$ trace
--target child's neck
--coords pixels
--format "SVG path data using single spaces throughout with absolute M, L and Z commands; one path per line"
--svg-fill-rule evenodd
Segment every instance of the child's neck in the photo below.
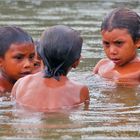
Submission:
M 135 58 L 126 63 L 122 65 L 114 65 L 115 68 L 121 68 L 126 67 L 132 64 L 133 63 L 135 63 L 140 62 L 140 58 L 139 57 L 135 57 Z
M 0 71 L 0 76 L 1 80 L 6 81 L 8 82 L 6 83 L 11 83 L 9 84 L 14 85 L 16 81 L 10 78 L 6 75 L 6 73 L 1 70 Z
M 129 62 L 130 63 L 136 62 L 140 62 L 140 58 L 138 56 L 136 57 Z
M 14 84 L 13 84 L 6 79 L 5 80 L 5 76 L 4 78 L 1 74 L 0 77 L 0 92 L 4 93 L 9 92 L 11 92 L 12 88 Z
M 59 78 L 59 80 L 55 79 L 54 77 L 48 78 L 46 78 L 44 79 L 47 84 L 48 87 L 59 87 L 65 85 L 67 83 L 68 79 L 66 76 L 61 75 Z

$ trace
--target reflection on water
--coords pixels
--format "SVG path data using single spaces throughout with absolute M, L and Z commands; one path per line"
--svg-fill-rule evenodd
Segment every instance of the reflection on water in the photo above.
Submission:
M 89 1 L 88 0 L 82 1 L 79 0 L 75 1 L 62 1 L 30 0 L 0 0 L 0 26 L 9 25 L 16 25 L 20 26 L 26 30 L 32 35 L 34 39 L 37 39 L 43 30 L 47 27 L 57 24 L 63 24 L 68 25 L 78 30 L 82 35 L 84 39 L 81 62 L 78 68 L 72 71 L 68 76 L 89 86 L 91 99 L 89 107 L 87 110 L 80 109 L 72 110 L 67 110 L 57 113 L 40 113 L 27 111 L 14 108 L 14 103 L 10 101 L 0 101 L 0 139 L 23 139 L 56 140 L 77 140 L 81 139 L 83 140 L 114 139 L 130 139 L 140 139 L 140 87 L 138 86 L 134 87 L 118 86 L 114 83 L 101 78 L 96 75 L 92 75 L 92 69 L 99 60 L 104 57 L 103 48 L 102 50 L 101 44 L 100 27 L 101 21 L 104 15 L 115 7 L 126 6 L 140 13 L 140 0 L 135 0 L 131 1 L 127 0 L 116 1 L 112 0 L 107 1 L 103 0 Z

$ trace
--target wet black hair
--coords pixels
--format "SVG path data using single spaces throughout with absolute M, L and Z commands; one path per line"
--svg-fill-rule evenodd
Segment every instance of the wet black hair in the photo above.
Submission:
M 17 43 L 33 43 L 33 40 L 31 36 L 25 31 L 19 27 L 15 26 L 3 26 L 5 27 L 0 27 L 0 57 L 4 57 L 5 54 L 11 45 Z
M 139 38 L 140 40 L 140 16 L 135 12 L 127 8 L 123 8 L 124 7 L 120 8 L 117 8 L 111 12 L 112 13 L 107 14 L 102 22 L 101 27 L 101 31 L 106 30 L 104 31 L 108 30 L 106 31 L 111 31 L 116 28 L 123 29 L 127 29 L 129 34 L 130 34 L 134 42 L 138 40 Z
M 55 25 L 57 26 L 53 26 L 43 32 L 39 41 L 39 46 L 41 47 L 37 47 L 38 52 L 43 61 L 45 68 L 44 73 L 44 77 L 53 77 L 58 80 L 60 75 L 67 75 L 67 73 L 69 69 L 74 62 L 80 58 L 83 40 L 79 33 L 75 30 L 67 26 L 61 25 Z

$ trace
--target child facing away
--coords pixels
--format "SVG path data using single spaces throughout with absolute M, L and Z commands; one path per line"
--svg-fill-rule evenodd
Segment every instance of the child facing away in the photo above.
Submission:
M 74 81 L 71 81 L 67 76 L 68 72 L 73 68 L 77 67 L 79 63 L 81 54 L 82 44 L 83 41 L 78 32 L 73 29 L 63 25 L 57 25 L 51 27 L 43 32 L 40 39 L 40 47 L 38 47 L 38 52 L 43 61 L 44 66 L 44 70 L 35 74 L 24 77 L 17 81 L 12 90 L 12 98 L 16 101 L 18 105 L 29 108 L 30 109 L 34 109 L 40 111 L 45 111 L 54 110 L 72 107 L 76 106 L 82 103 L 88 104 L 89 100 L 89 92 L 87 86 L 78 83 Z
M 101 31 L 103 46 L 105 53 L 107 57 L 100 60 L 94 68 L 92 73 L 98 74 L 103 77 L 112 79 L 120 81 L 135 80 L 133 79 L 140 81 L 140 59 L 137 54 L 137 50 L 140 46 L 140 16 L 135 12 L 129 9 L 125 8 L 117 8 L 114 10 L 106 16 L 102 23 L 101 27 Z
M 15 26 L 7 26 L 3 27 L 0 27 L 0 96 L 2 96 L 6 94 L 6 92 L 10 92 L 14 84 L 18 79 L 27 75 L 31 74 L 34 68 L 33 64 L 34 64 L 35 49 L 33 40 L 31 36 L 26 32 L 20 28 Z

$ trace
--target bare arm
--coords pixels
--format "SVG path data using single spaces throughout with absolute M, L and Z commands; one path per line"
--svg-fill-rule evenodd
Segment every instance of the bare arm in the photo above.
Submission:
M 131 78 L 136 79 L 140 81 L 140 71 L 139 71 L 129 74 L 124 75 L 119 78 L 121 79 L 133 79 Z
M 90 100 L 88 87 L 87 86 L 83 86 L 82 90 L 81 88 L 80 98 L 81 102 L 85 102 Z
M 104 58 L 106 59 L 101 59 L 95 66 L 93 69 L 93 73 L 96 74 L 98 74 L 99 69 L 101 65 L 102 65 L 108 61 L 108 59 Z
M 84 110 L 88 110 L 90 101 L 89 91 L 87 86 L 85 86 L 81 89 L 80 98 L 81 103 L 84 103 Z
M 116 81 L 117 84 L 120 84 L 123 85 L 121 84 L 125 85 L 123 84 L 128 85 L 139 85 L 140 83 L 140 71 L 135 72 L 130 74 L 126 74 L 122 76 L 119 77 Z

